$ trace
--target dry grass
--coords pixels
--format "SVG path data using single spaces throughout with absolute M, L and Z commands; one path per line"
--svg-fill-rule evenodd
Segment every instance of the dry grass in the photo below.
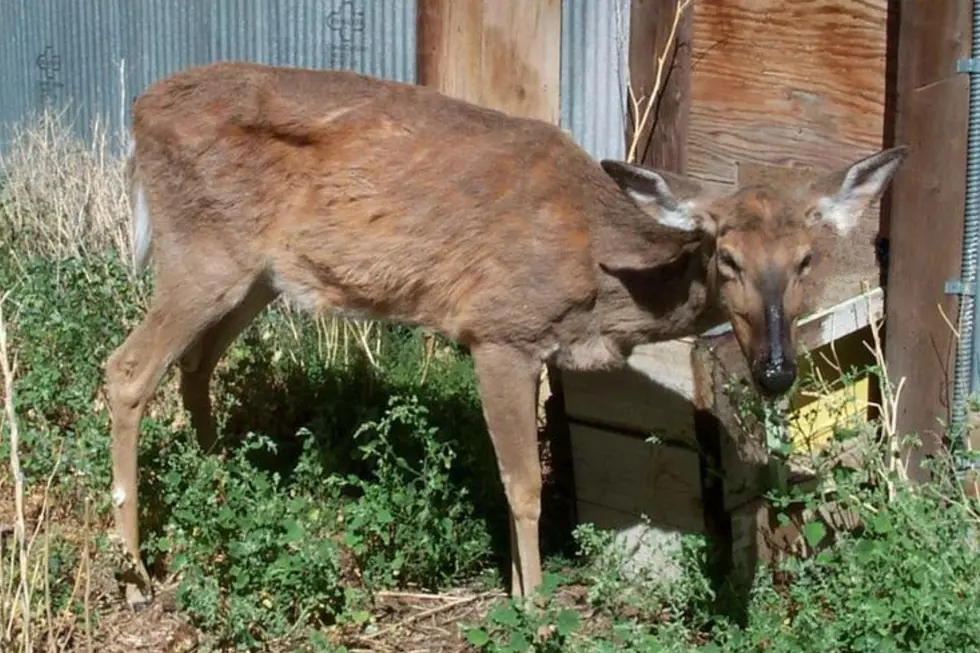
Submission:
M 115 153 L 121 151 L 117 139 L 102 122 L 93 125 L 91 142 L 86 143 L 77 139 L 63 113 L 47 110 L 14 126 L 7 153 L 0 161 L 0 233 L 17 235 L 16 253 L 62 258 L 101 254 L 108 248 L 115 248 L 124 260 L 129 260 L 131 249 L 128 202 L 125 188 L 123 159 Z
M 20 457 L 19 431 L 15 407 L 14 383 L 16 363 L 9 349 L 7 329 L 3 313 L 3 296 L 0 300 L 0 376 L 3 382 L 3 417 L 0 421 L 0 432 L 6 432 L 10 440 L 10 488 L 0 482 L 0 496 L 12 495 L 13 516 L 6 510 L 0 511 L 0 650 L 27 653 L 38 651 L 54 652 L 65 650 L 75 630 L 76 619 L 67 608 L 55 614 L 52 604 L 49 569 L 51 562 L 50 540 L 52 523 L 50 498 L 51 490 L 59 466 L 57 462 L 45 485 L 30 497 L 26 496 Z M 86 528 L 82 534 L 84 540 L 82 560 L 75 578 L 73 597 L 81 591 L 84 608 L 84 625 L 90 626 L 90 607 L 91 573 L 83 575 L 83 570 L 91 572 L 90 532 Z M 92 649 L 91 628 L 87 626 L 88 650 Z M 12 532 L 12 546 L 6 546 L 6 532 Z M 12 528 L 7 526 L 8 521 L 13 522 Z

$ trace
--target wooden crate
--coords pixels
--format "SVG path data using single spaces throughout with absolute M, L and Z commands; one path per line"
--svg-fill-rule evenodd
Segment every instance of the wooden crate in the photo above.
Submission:
M 709 533 L 711 516 L 706 514 L 706 490 L 713 483 L 709 472 L 701 468 L 706 446 L 713 447 L 724 477 L 723 504 L 713 507 L 747 521 L 741 530 L 750 529 L 757 503 L 769 482 L 768 456 L 762 438 L 749 439 L 738 428 L 734 408 L 720 389 L 730 376 L 745 380 L 747 374 L 742 355 L 728 328 L 711 338 L 683 339 L 640 347 L 629 360 L 629 368 L 610 371 L 563 373 L 563 388 L 570 432 L 579 521 L 614 530 L 631 543 L 647 538 L 635 551 L 640 562 L 661 561 L 670 572 L 662 547 L 675 547 L 682 533 Z M 802 320 L 799 329 L 801 345 L 811 353 L 844 343 L 837 353 L 843 366 L 867 362 L 859 353 L 865 349 L 854 342 L 865 337 L 871 320 L 881 320 L 883 306 L 881 290 L 876 288 Z M 695 424 L 699 409 L 717 414 L 721 430 L 716 443 L 707 442 Z M 822 405 L 820 399 L 800 399 L 791 411 L 802 416 Z M 867 403 L 867 379 L 860 387 L 858 398 Z M 808 434 L 800 427 L 789 435 L 799 439 Z M 755 546 L 751 537 L 742 535 L 743 546 Z M 643 516 L 649 520 L 649 527 L 643 526 Z
M 675 341 L 641 348 L 631 359 L 631 368 L 589 373 L 563 372 L 563 388 L 572 452 L 578 520 L 614 530 L 634 548 L 636 561 L 644 563 L 658 562 L 669 570 L 667 551 L 675 547 L 682 532 L 703 532 L 700 473 L 692 409 L 693 381 L 690 372 L 691 341 Z M 658 442 L 647 442 L 653 434 Z M 643 517 L 649 518 L 649 527 L 643 521 Z

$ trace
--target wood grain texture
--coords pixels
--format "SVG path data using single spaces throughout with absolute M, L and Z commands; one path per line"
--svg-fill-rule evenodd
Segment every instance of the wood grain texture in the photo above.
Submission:
M 485 0 L 482 53 L 482 72 L 484 83 L 481 103 L 520 116 L 537 118 L 557 124 L 560 114 L 560 101 L 561 0 L 511 0 L 507 3 L 496 0 Z
M 417 14 L 417 56 L 419 84 L 435 87 L 450 96 L 478 103 L 482 95 L 482 40 L 483 0 L 419 0 Z
M 640 347 L 629 360 L 630 367 L 605 371 L 587 372 L 563 372 L 563 387 L 567 414 L 574 419 L 653 434 L 683 446 L 693 446 L 694 436 L 690 357 L 691 345 L 682 340 Z
M 638 523 L 641 515 L 646 515 L 654 527 L 697 533 L 703 532 L 703 519 L 701 509 L 698 457 L 696 453 L 682 449 L 647 443 L 638 439 L 599 429 L 572 424 L 571 429 L 575 475 L 578 485 L 577 498 L 578 502 L 600 506 L 633 516 Z
M 687 163 L 687 142 L 690 111 L 691 73 L 691 48 L 693 8 L 689 8 L 679 22 L 675 43 L 666 65 L 660 92 L 649 122 L 640 136 L 636 160 L 640 163 L 681 173 L 685 171 Z M 656 81 L 657 58 L 664 50 L 679 0 L 631 0 L 629 62 L 631 88 L 638 99 L 649 97 Z M 633 122 L 640 119 L 633 116 L 631 107 L 630 119 L 627 123 L 626 140 L 628 146 L 633 137 Z M 641 101 L 640 117 L 645 104 Z
M 700 0 L 696 3 L 693 33 L 693 74 L 688 161 L 690 174 L 706 180 L 735 184 L 739 162 L 750 162 L 783 165 L 806 165 L 827 169 L 842 165 L 881 148 L 885 91 L 886 0 Z
M 922 455 L 940 446 L 937 418 L 948 420 L 956 339 L 940 314 L 939 306 L 955 324 L 959 302 L 943 292 L 946 279 L 959 278 L 965 196 L 964 171 L 969 77 L 955 72 L 956 58 L 969 55 L 969 19 L 970 3 L 962 0 L 912 0 L 901 3 L 898 50 L 896 140 L 911 146 L 908 159 L 897 174 L 891 190 L 890 249 L 886 299 L 887 322 L 886 353 L 892 382 L 906 378 L 897 423 L 900 433 L 917 433 L 924 438 L 924 451 L 912 451 L 912 477 L 924 481 L 929 475 L 917 467 Z
M 418 14 L 418 66 L 420 83 L 436 87 L 446 94 L 519 116 L 537 118 L 557 124 L 559 115 L 561 0 L 512 0 L 506 3 L 489 0 L 420 0 Z

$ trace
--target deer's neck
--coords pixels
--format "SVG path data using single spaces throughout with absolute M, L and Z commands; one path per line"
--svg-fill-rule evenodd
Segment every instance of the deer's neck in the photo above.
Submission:
M 707 267 L 709 257 L 704 250 L 704 245 L 692 245 L 678 259 L 661 267 L 615 276 L 604 274 L 599 303 L 605 306 L 596 306 L 603 333 L 614 339 L 627 352 L 637 345 L 699 334 L 722 323 L 727 319 L 722 310 L 714 276 Z

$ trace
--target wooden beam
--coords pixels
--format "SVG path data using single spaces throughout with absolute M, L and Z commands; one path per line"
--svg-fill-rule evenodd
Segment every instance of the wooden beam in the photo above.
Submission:
M 955 324 L 958 313 L 957 298 L 944 294 L 944 282 L 959 277 L 965 195 L 964 174 L 969 76 L 956 73 L 956 59 L 969 55 L 970 3 L 957 0 L 911 0 L 900 3 L 895 131 L 896 143 L 910 145 L 910 155 L 892 184 L 886 305 L 886 357 L 892 382 L 905 378 L 897 424 L 900 434 L 916 433 L 923 438 L 923 448 L 912 452 L 910 475 L 920 481 L 929 477 L 918 465 L 922 457 L 940 446 L 941 430 L 936 418 L 948 421 L 956 340 L 941 311 Z
M 419 83 L 432 86 L 449 95 L 519 116 L 541 119 L 557 124 L 560 114 L 559 94 L 560 74 L 561 0 L 419 0 L 417 30 L 418 37 L 417 56 Z
M 691 69 L 692 8 L 687 10 L 679 23 L 674 46 L 665 66 L 664 81 L 650 120 L 640 137 L 640 146 L 637 151 L 637 162 L 681 173 L 687 168 L 687 138 L 690 109 Z M 677 4 L 681 0 L 632 0 L 630 11 L 629 67 L 631 86 L 636 99 L 649 97 L 656 81 L 657 58 L 664 50 Z M 626 130 L 627 148 L 633 137 L 633 109 L 632 104 Z

